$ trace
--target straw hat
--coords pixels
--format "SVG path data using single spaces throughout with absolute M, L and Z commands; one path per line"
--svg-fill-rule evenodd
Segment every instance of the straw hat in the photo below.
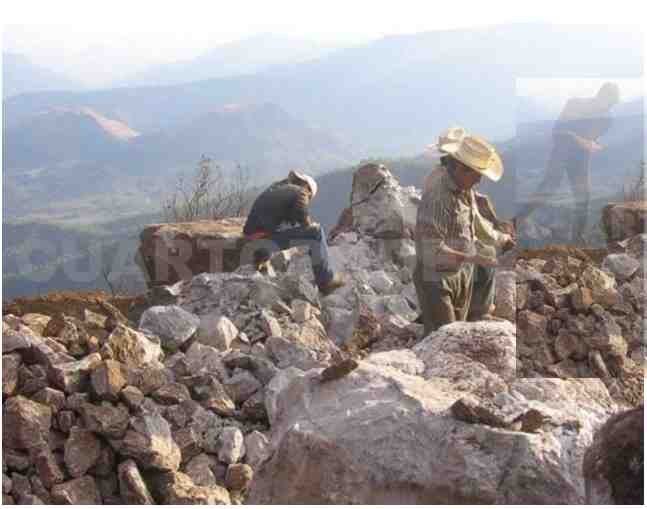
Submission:
M 439 135 L 438 142 L 427 146 L 426 149 L 432 152 L 439 152 L 443 154 L 447 153 L 446 148 L 452 149 L 453 147 L 458 145 L 468 132 L 462 127 L 450 127 Z
M 316 182 L 313 177 L 297 171 L 291 171 L 289 176 L 291 176 L 306 183 L 311 190 L 312 198 L 316 195 L 318 190 L 318 186 Z
M 439 149 L 477 172 L 495 182 L 501 178 L 504 170 L 502 161 L 494 146 L 478 136 L 467 135 L 459 142 L 451 141 L 439 147 Z

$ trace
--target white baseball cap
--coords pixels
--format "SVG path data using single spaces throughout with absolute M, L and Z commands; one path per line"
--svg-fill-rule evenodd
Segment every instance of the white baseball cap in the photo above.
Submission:
M 292 170 L 289 174 L 304 182 L 306 182 L 310 189 L 313 197 L 317 194 L 318 186 L 314 178 L 310 176 L 295 170 Z

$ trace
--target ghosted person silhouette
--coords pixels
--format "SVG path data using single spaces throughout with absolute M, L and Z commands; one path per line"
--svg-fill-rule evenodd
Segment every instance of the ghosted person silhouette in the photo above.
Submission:
M 590 163 L 592 154 L 603 148 L 596 140 L 608 131 L 611 125 L 610 111 L 620 100 L 620 93 L 618 85 L 607 81 L 594 97 L 572 98 L 568 100 L 553 129 L 553 146 L 543 179 L 535 192 L 526 203 L 522 205 L 515 219 L 517 225 L 523 223 L 537 208 L 546 203 L 558 189 L 565 173 L 567 175 L 574 203 L 574 215 L 571 225 L 572 242 L 584 245 L 584 234 L 586 227 L 591 192 L 590 175 Z

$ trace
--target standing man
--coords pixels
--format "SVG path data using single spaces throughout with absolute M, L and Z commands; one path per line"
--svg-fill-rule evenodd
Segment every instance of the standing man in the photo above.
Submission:
M 483 176 L 497 182 L 503 174 L 503 164 L 494 147 L 480 137 L 468 135 L 457 141 L 441 142 L 438 148 L 448 155 L 443 160 L 444 170 L 423 197 L 418 209 L 416 229 L 417 266 L 414 272 L 414 281 L 423 317 L 425 335 L 448 323 L 467 320 L 473 321 L 494 319 L 494 269 L 497 265 L 496 248 L 510 249 L 517 243 L 513 235 L 497 231 L 492 224 L 480 214 L 473 187 L 478 184 Z
M 292 170 L 286 179 L 274 183 L 257 198 L 252 207 L 243 230 L 246 240 L 253 243 L 254 260 L 257 270 L 263 271 L 273 252 L 303 245 L 309 246 L 315 280 L 320 292 L 327 295 L 345 284 L 340 274 L 334 274 L 329 264 L 326 236 L 322 227 L 310 218 L 308 209 L 310 202 L 317 192 L 317 184 L 311 176 Z
M 567 175 L 575 206 L 572 224 L 572 242 L 584 244 L 584 233 L 586 226 L 591 192 L 590 173 L 590 165 L 592 154 L 602 149 L 601 145 L 597 142 L 598 138 L 608 131 L 611 125 L 610 111 L 620 100 L 620 93 L 618 85 L 612 82 L 606 82 L 599 90 L 595 96 L 583 98 L 571 98 L 566 104 L 553 129 L 553 146 L 543 179 L 533 196 L 521 208 L 515 220 L 521 224 L 536 208 L 547 202 L 560 186 L 563 176 Z

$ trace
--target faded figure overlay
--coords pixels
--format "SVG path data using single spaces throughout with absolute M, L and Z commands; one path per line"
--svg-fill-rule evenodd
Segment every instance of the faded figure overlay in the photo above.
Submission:
M 620 100 L 619 85 L 607 81 L 594 97 L 572 98 L 568 100 L 553 129 L 553 145 L 543 180 L 536 191 L 521 208 L 515 219 L 517 224 L 522 223 L 538 208 L 549 201 L 561 184 L 564 174 L 567 176 L 574 203 L 574 208 L 571 226 L 571 238 L 574 243 L 583 244 L 591 195 L 590 166 L 592 154 L 604 148 L 596 141 L 609 130 L 611 123 L 610 111 Z

